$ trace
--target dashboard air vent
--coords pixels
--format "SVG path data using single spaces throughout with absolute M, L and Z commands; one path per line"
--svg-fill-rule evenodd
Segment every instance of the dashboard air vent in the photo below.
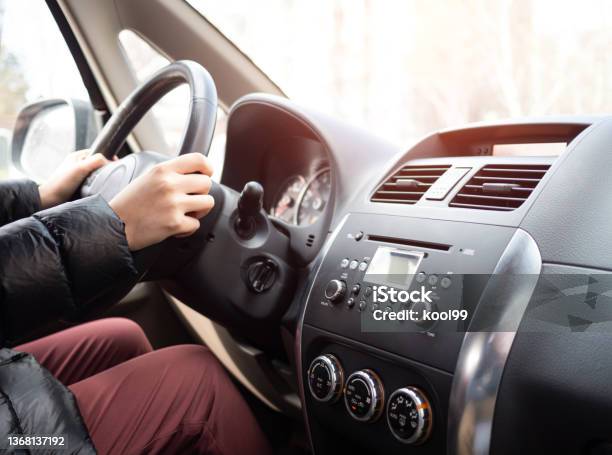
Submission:
M 371 202 L 380 202 L 410 204 L 415 204 L 439 177 L 447 171 L 450 167 L 449 165 L 424 165 L 420 166 L 410 165 L 406 165 L 390 177 L 379 187 L 371 198 Z
M 484 210 L 511 211 L 521 206 L 533 191 L 551 165 L 527 165 L 495 164 L 485 166 L 471 178 L 453 199 L 449 205 L 453 207 L 471 208 Z

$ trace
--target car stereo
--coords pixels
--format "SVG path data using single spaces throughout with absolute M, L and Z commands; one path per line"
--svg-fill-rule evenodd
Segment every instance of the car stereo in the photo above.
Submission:
M 418 316 L 410 320 L 378 320 L 374 317 L 385 313 L 406 310 L 421 314 L 425 311 L 448 314 L 452 311 L 466 310 L 469 314 L 473 312 L 483 287 L 514 230 L 496 226 L 470 224 L 469 228 L 460 222 L 439 221 L 435 230 L 428 220 L 382 215 L 350 214 L 342 225 L 321 264 L 310 292 L 304 316 L 304 323 L 452 372 L 469 319 L 422 321 Z M 416 291 L 426 293 L 431 301 L 413 302 L 388 299 L 388 293 L 375 293 L 389 288 L 404 291 L 404 296 Z

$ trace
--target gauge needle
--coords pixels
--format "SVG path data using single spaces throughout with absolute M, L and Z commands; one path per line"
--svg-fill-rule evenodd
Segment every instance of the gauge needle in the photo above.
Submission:
M 293 206 L 295 201 L 290 197 L 286 195 L 279 202 L 275 210 L 274 216 L 280 217 L 289 209 Z

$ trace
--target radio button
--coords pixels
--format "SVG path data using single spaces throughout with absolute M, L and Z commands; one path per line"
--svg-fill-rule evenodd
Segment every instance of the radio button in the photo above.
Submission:
M 343 269 L 348 267 L 350 262 L 350 260 L 348 258 L 343 258 L 340 264 L 340 267 L 343 268 Z
M 440 284 L 442 288 L 446 289 L 450 287 L 452 283 L 451 279 L 448 277 L 444 277 L 440 280 Z
M 418 314 L 418 320 L 414 322 L 420 327 L 427 330 L 431 329 L 435 325 L 435 321 L 429 320 L 423 320 L 423 316 L 424 312 L 429 312 L 427 313 L 435 312 L 437 308 L 434 303 L 422 301 L 413 303 L 411 310 Z
M 433 274 L 428 277 L 428 284 L 432 286 L 436 286 L 439 280 L 439 279 L 437 275 Z
M 416 277 L 416 282 L 418 283 L 422 283 L 426 281 L 427 277 L 427 275 L 423 272 L 419 272 Z
M 346 284 L 343 280 L 332 279 L 327 285 L 324 292 L 326 298 L 332 302 L 337 302 L 341 300 L 345 296 L 346 292 Z
M 359 264 L 359 270 L 361 271 L 365 271 L 367 269 L 368 265 L 368 263 L 364 261 Z
M 358 268 L 359 262 L 356 260 L 352 260 L 349 266 L 350 270 L 354 270 Z

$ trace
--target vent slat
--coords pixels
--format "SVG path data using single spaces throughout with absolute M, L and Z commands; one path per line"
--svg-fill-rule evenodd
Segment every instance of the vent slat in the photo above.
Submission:
M 480 185 L 467 184 L 463 187 L 462 191 L 467 190 L 482 191 L 483 187 Z M 531 193 L 534 189 L 530 187 L 517 187 L 512 189 L 512 192 L 520 192 Z
M 417 191 L 397 191 L 379 190 L 376 194 L 379 196 L 401 195 L 415 195 L 419 196 L 423 194 L 423 192 Z
M 496 196 L 480 195 L 461 193 L 461 192 L 456 195 L 456 198 L 461 198 L 461 197 L 478 199 L 494 201 L 496 200 L 501 201 L 511 201 L 524 202 L 528 197 L 520 197 L 500 196 Z
M 401 188 L 402 186 L 395 183 L 384 183 L 382 186 L 386 188 Z M 429 183 L 424 183 L 420 182 L 419 185 L 419 187 L 429 187 L 433 184 Z
M 505 164 L 501 165 L 486 165 L 475 174 L 461 189 L 448 206 L 454 207 L 486 210 L 511 211 L 520 207 L 531 194 L 544 176 L 550 165 L 532 165 L 524 164 L 518 165 Z
M 488 210 L 506 211 L 510 211 L 514 210 L 514 208 L 508 207 L 494 206 L 490 206 L 478 204 L 473 204 L 461 203 L 451 202 L 449 205 L 452 207 L 471 208 L 475 209 Z
M 523 182 L 528 183 L 533 183 L 537 184 L 542 178 L 524 178 L 508 177 L 486 176 L 478 175 L 478 174 L 472 178 L 476 181 L 496 182 L 494 181 L 513 182 L 519 183 Z
M 488 164 L 483 167 L 483 169 L 517 169 L 517 170 L 521 169 L 536 170 L 547 171 L 551 165 L 547 164 Z
M 481 172 L 492 173 L 501 173 L 524 174 L 534 174 L 534 173 L 543 175 L 546 171 L 542 170 L 526 169 L 522 169 L 500 168 L 490 168 L 486 167 L 481 170 Z
M 437 181 L 440 176 L 446 172 L 450 167 L 449 165 L 433 166 L 414 166 L 408 165 L 401 168 L 378 187 L 376 191 L 371 198 L 371 202 L 397 203 L 406 204 L 414 204 L 418 202 L 426 191 Z M 396 182 L 401 179 L 416 180 L 417 184 L 403 185 Z
M 378 202 L 391 203 L 412 204 L 417 203 L 418 199 L 411 200 L 403 199 L 391 199 L 376 197 L 372 197 L 370 202 Z
M 436 179 L 442 174 L 430 175 L 416 175 L 408 173 L 397 173 L 393 178 L 397 180 L 399 178 L 405 177 L 409 177 L 413 179 L 420 179 L 418 178 L 427 179 Z
M 442 166 L 405 166 L 400 169 L 400 172 L 405 171 L 412 171 L 416 172 L 421 171 L 444 171 L 446 170 L 450 167 L 446 165 Z

